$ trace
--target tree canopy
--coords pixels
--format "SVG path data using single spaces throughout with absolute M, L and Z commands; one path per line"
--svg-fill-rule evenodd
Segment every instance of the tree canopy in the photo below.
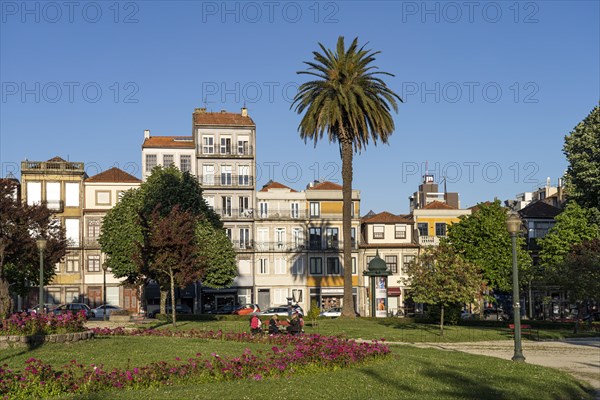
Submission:
M 460 217 L 460 221 L 449 226 L 447 240 L 455 250 L 459 254 L 466 260 L 478 266 L 482 272 L 484 278 L 490 288 L 505 291 L 509 290 L 512 286 L 512 242 L 506 226 L 507 215 L 505 208 L 497 201 L 478 204 L 471 215 Z M 530 269 L 532 262 L 530 256 L 524 247 L 525 239 L 520 236 L 517 240 L 517 254 L 520 277 L 523 278 Z
M 352 165 L 353 153 L 362 149 L 368 145 L 369 141 L 387 143 L 389 136 L 394 132 L 394 122 L 390 112 L 392 109 L 397 112 L 397 100 L 402 101 L 386 84 L 380 77 L 394 75 L 379 70 L 373 63 L 378 52 L 359 47 L 357 37 L 346 49 L 344 37 L 339 36 L 335 50 L 331 50 L 319 43 L 321 52 L 313 51 L 314 61 L 304 62 L 309 68 L 296 73 L 310 76 L 311 80 L 301 85 L 291 107 L 299 114 L 304 114 L 298 128 L 301 138 L 306 141 L 311 140 L 316 144 L 326 132 L 329 142 L 338 142 L 342 161 L 343 201 L 342 222 L 342 235 L 344 275 L 344 292 L 342 316 L 355 318 L 352 291 L 351 252 L 351 217 L 353 169 Z
M 596 106 L 591 112 L 583 121 L 579 123 L 569 135 L 565 137 L 565 143 L 563 149 L 569 163 L 566 174 L 567 194 L 585 208 L 595 208 L 600 210 L 600 107 Z

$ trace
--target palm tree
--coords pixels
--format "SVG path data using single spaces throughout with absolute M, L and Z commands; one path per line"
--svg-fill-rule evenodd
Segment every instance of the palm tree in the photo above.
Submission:
M 304 63 L 309 66 L 308 70 L 296 72 L 318 78 L 302 84 L 291 106 L 299 114 L 304 113 L 298 129 L 301 137 L 306 142 L 311 138 L 315 146 L 327 131 L 329 142 L 338 142 L 342 159 L 343 201 L 343 233 L 344 297 L 342 315 L 348 317 L 355 317 L 352 291 L 351 248 L 352 163 L 354 153 L 359 152 L 372 140 L 376 145 L 377 139 L 386 144 L 394 129 L 394 124 L 390 111 L 392 107 L 397 113 L 397 104 L 396 99 L 402 102 L 401 98 L 391 90 L 379 76 L 395 76 L 389 73 L 380 71 L 372 63 L 378 53 L 358 46 L 358 38 L 354 39 L 347 50 L 344 45 L 344 37 L 339 36 L 337 43 L 337 47 L 335 52 L 318 43 L 323 53 L 313 52 L 314 61 Z

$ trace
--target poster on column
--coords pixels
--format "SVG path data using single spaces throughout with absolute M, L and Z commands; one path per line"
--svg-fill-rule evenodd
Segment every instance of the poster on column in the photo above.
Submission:
M 376 279 L 375 300 L 376 312 L 375 316 L 383 318 L 387 317 L 387 298 L 386 281 L 385 277 L 380 277 Z

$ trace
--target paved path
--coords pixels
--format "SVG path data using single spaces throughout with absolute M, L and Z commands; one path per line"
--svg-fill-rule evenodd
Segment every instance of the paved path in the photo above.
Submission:
M 596 398 L 600 400 L 600 338 L 590 338 L 588 339 L 569 339 L 562 341 L 524 341 L 522 345 L 524 355 L 528 363 L 555 368 L 568 373 L 580 380 L 588 382 L 596 391 Z M 514 350 L 514 343 L 510 341 L 491 341 L 487 342 L 447 343 L 413 343 L 409 344 L 418 347 L 426 347 L 452 351 L 460 351 L 475 354 L 491 356 L 511 360 Z

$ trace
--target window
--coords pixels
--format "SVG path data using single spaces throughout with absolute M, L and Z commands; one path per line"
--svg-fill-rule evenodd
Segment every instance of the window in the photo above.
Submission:
M 268 242 L 269 238 L 268 232 L 268 228 L 258 228 L 257 231 L 257 250 L 262 251 L 267 251 L 269 246 Z
M 304 248 L 303 228 L 293 228 L 292 231 L 292 241 L 294 249 L 299 249 Z
M 79 272 L 79 258 L 73 257 L 67 257 L 66 262 L 66 272 L 69 273 Z
M 163 157 L 163 165 L 164 167 L 168 167 L 174 165 L 174 155 L 172 154 L 164 154 Z
M 302 257 L 298 257 L 293 261 L 292 270 L 292 274 L 295 275 L 303 275 L 304 273 L 304 258 Z
M 214 165 L 203 165 L 203 174 L 202 183 L 206 185 L 214 185 L 214 181 L 215 169 Z
M 268 203 L 266 202 L 260 202 L 259 205 L 259 217 L 262 218 L 267 218 L 268 216 Z
M 241 186 L 249 186 L 250 184 L 249 170 L 249 166 L 245 165 L 241 166 L 238 166 L 238 184 Z
M 436 236 L 446 236 L 446 223 L 436 223 L 435 226 L 436 232 Z
M 354 217 L 355 215 L 355 203 L 353 202 L 351 202 L 351 217 Z
M 238 154 L 241 155 L 249 155 L 249 142 L 247 138 L 241 138 L 239 139 L 238 140 Z
M 231 242 L 232 239 L 232 229 L 230 228 L 224 228 L 226 236 L 228 237 Z
M 155 154 L 146 154 L 146 169 L 145 169 L 147 173 L 150 173 L 154 167 L 155 168 L 157 165 L 157 155 Z
M 231 138 L 226 137 L 222 137 L 220 140 L 221 145 L 220 148 L 220 153 L 223 154 L 231 154 Z
M 406 272 L 406 269 L 409 264 L 413 262 L 414 262 L 416 257 L 413 255 L 405 255 L 403 258 L 403 272 Z
M 214 210 L 214 205 L 215 201 L 214 197 L 210 196 L 205 198 L 204 199 L 208 207 L 209 208 Z
M 242 216 L 247 216 L 245 217 L 251 216 L 251 213 L 249 213 L 249 197 L 245 196 L 238 198 L 239 206 L 239 215 Z
M 66 303 L 75 303 L 79 302 L 80 297 L 80 293 L 78 288 L 66 288 Z
M 79 183 L 67 182 L 65 185 L 65 205 L 68 207 L 79 207 L 79 187 L 80 187 Z
M 214 137 L 212 136 L 203 136 L 203 144 L 202 153 L 205 154 L 213 154 L 214 152 Z
M 87 228 L 88 232 L 87 236 L 90 238 L 98 238 L 100 235 L 100 229 L 101 221 L 96 219 L 91 219 L 93 220 L 88 220 L 88 224 Z
M 309 230 L 309 248 L 313 250 L 317 250 L 321 249 L 322 242 L 321 235 L 321 228 L 314 227 L 310 227 Z
M 286 289 L 274 289 L 274 302 L 277 304 L 286 304 L 287 302 L 287 298 L 288 290 Z
M 351 246 L 352 248 L 356 248 L 356 228 L 352 227 L 351 230 Z
M 286 264 L 284 259 L 282 258 L 275 258 L 275 274 L 280 274 L 278 275 L 285 274 L 286 274 Z
M 388 270 L 394 274 L 398 273 L 397 262 L 397 256 L 395 255 L 391 255 L 389 256 L 385 256 L 385 260 Z
M 340 269 L 339 258 L 337 257 L 328 257 L 327 260 L 327 275 L 339 275 L 340 273 Z
M 51 210 L 60 210 L 60 199 L 61 201 L 60 192 L 60 182 L 46 182 L 46 200 L 47 208 Z
M 291 215 L 290 213 L 291 218 L 295 218 L 293 219 L 299 218 L 299 204 L 300 203 L 295 202 L 291 203 Z
M 268 259 L 264 258 L 260 258 L 259 261 L 258 274 L 268 274 Z
M 41 204 L 42 195 L 41 194 L 42 190 L 41 189 L 41 182 L 27 182 L 27 205 L 36 205 Z
M 247 228 L 240 228 L 239 231 L 239 238 L 240 248 L 244 249 L 250 247 L 250 240 L 249 229 Z
M 221 185 L 231 185 L 232 183 L 232 166 L 230 165 L 222 165 L 221 168 Z
M 319 217 L 320 215 L 320 203 L 318 202 L 310 202 L 310 216 L 313 217 Z
M 322 259 L 320 258 L 311 257 L 309 263 L 310 261 L 310 274 L 313 275 L 322 275 L 323 272 Z
M 529 238 L 541 238 L 545 236 L 551 228 L 555 225 L 555 221 L 533 221 L 529 223 L 529 235 L 528 233 Z
M 87 260 L 87 268 L 88 272 L 100 272 L 101 269 L 100 264 L 100 255 L 88 255 Z
M 71 219 L 65 219 L 66 238 L 67 238 L 69 247 L 78 247 L 80 239 L 79 236 L 79 219 L 69 218 Z
M 353 257 L 351 258 L 352 262 L 352 274 L 355 275 L 357 274 L 357 261 L 356 257 Z
M 325 234 L 326 248 L 329 249 L 337 249 L 339 246 L 339 241 L 338 228 L 327 227 L 325 230 Z
M 428 236 L 428 223 L 418 223 L 417 228 L 418 228 L 419 236 Z
M 373 239 L 384 239 L 385 235 L 385 226 L 381 225 L 377 225 L 379 226 L 373 226 Z
M 285 228 L 275 228 L 274 233 L 275 233 L 276 249 L 280 250 L 284 248 L 285 244 Z
M 95 192 L 95 199 L 96 205 L 110 205 L 111 203 L 111 192 L 109 191 L 102 191 L 98 190 L 96 191 Z
M 395 225 L 395 239 L 405 239 L 406 237 L 406 226 L 404 225 Z
M 222 204 L 221 215 L 224 216 L 231 217 L 232 215 L 232 197 L 230 196 L 223 196 L 222 199 Z
M 191 156 L 189 155 L 180 155 L 180 170 L 183 172 L 190 172 L 191 170 Z

